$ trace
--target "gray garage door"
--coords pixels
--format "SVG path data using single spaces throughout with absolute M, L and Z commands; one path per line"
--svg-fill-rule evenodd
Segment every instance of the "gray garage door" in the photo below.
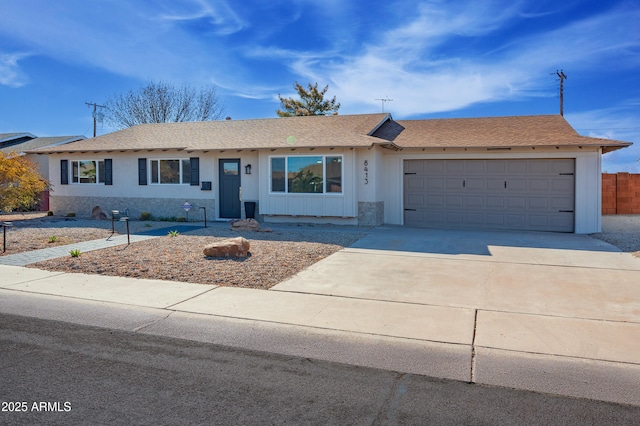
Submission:
M 521 160 L 404 160 L 404 223 L 409 226 L 430 227 L 504 229 L 574 232 L 575 164 L 573 159 L 525 159 Z

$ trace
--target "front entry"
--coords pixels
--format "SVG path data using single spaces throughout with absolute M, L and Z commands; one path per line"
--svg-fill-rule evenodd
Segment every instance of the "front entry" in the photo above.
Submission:
M 240 186 L 240 159 L 219 159 L 219 217 L 222 218 L 236 219 L 241 217 Z

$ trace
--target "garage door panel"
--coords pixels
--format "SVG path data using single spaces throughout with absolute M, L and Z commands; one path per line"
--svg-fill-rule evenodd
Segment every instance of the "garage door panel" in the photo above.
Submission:
M 465 178 L 467 179 L 463 179 L 464 183 L 464 188 L 468 191 L 476 191 L 483 190 L 484 188 L 484 179 L 478 178 Z
M 426 187 L 425 183 L 425 179 L 421 177 L 407 176 L 405 179 L 405 186 L 411 193 L 416 192 L 422 192 L 424 191 Z
M 448 191 L 460 191 L 464 190 L 463 181 L 463 179 L 457 178 L 447 178 L 445 182 L 445 189 Z
M 527 188 L 527 183 L 526 179 L 514 178 L 509 178 L 507 181 L 507 189 L 510 191 L 524 192 Z
M 547 179 L 533 178 L 535 179 L 529 179 L 528 184 L 528 190 L 532 192 L 548 192 L 549 188 L 549 180 Z
M 516 229 L 524 228 L 526 225 L 526 215 L 522 214 L 509 214 L 505 216 L 506 221 L 506 225 L 511 228 Z
M 460 195 L 454 196 L 450 195 L 446 196 L 446 207 L 449 208 L 458 209 L 462 209 L 464 206 L 464 197 Z
M 405 162 L 404 169 L 404 173 L 409 173 L 424 174 L 424 170 L 427 165 L 427 164 L 421 161 L 408 161 L 410 162 Z
M 546 197 L 529 197 L 528 200 L 528 205 L 529 209 L 536 210 L 545 210 L 545 211 L 549 209 L 549 199 Z
M 426 198 L 426 207 L 434 209 L 442 208 L 444 207 L 445 197 L 442 195 L 427 195 Z
M 484 207 L 484 197 L 480 196 L 466 196 L 465 198 L 464 207 L 468 209 L 480 209 Z
M 444 160 L 430 160 L 429 162 L 425 163 L 422 169 L 424 174 L 429 174 L 444 175 L 446 171 L 445 169 L 446 163 Z
M 496 226 L 500 227 L 504 225 L 504 214 L 500 213 L 487 213 L 486 216 L 486 225 L 492 226 Z
M 424 211 L 410 210 L 405 210 L 404 214 L 405 218 L 405 224 L 412 226 L 421 226 L 418 224 L 424 223 L 429 218 L 431 223 L 432 221 L 437 227 L 438 223 L 433 221 L 434 217 L 428 218 Z
M 452 175 L 450 174 L 460 175 L 464 174 L 465 162 L 465 160 L 449 160 L 445 161 L 445 165 L 446 163 L 445 169 L 447 174 Z
M 574 183 L 573 179 L 558 178 L 551 180 L 551 190 L 554 192 L 569 193 L 573 193 Z
M 548 175 L 552 171 L 549 162 L 543 161 L 530 160 L 527 162 L 528 166 L 528 172 L 531 174 L 537 174 Z
M 465 170 L 467 174 L 484 174 L 485 172 L 485 161 L 483 160 L 467 160 Z
M 549 216 L 547 215 L 541 215 L 531 214 L 533 215 L 529 215 L 529 219 L 528 223 L 530 227 L 542 228 L 546 228 L 548 226 L 549 220 Z
M 557 159 L 549 162 L 550 168 L 550 172 L 558 174 L 561 173 L 575 173 L 575 163 L 573 159 Z
M 445 189 L 444 183 L 444 179 L 438 178 L 424 178 L 425 183 L 424 187 L 428 190 L 439 190 L 441 191 Z
M 408 208 L 425 208 L 429 206 L 425 203 L 425 200 L 426 196 L 421 194 L 412 194 L 407 197 L 406 206 Z
M 450 226 L 457 226 L 464 225 L 464 213 L 459 211 L 451 212 L 451 211 L 446 214 L 445 219 L 446 224 Z
M 574 208 L 574 204 L 573 200 L 565 198 L 557 198 L 553 197 L 555 198 L 550 198 L 550 207 L 555 210 L 565 210 L 572 211 Z
M 569 226 L 573 226 L 573 216 L 569 214 L 558 214 L 560 215 L 550 216 L 550 225 L 558 230 L 561 230 Z
M 512 174 L 524 175 L 527 171 L 527 161 L 525 160 L 512 160 L 507 162 L 506 169 L 507 173 Z
M 503 196 L 486 196 L 485 199 L 486 203 L 486 207 L 489 209 L 503 209 L 505 206 L 505 200 Z
M 440 226 L 446 225 L 445 220 L 446 216 L 444 212 L 429 212 L 423 217 L 430 223 L 434 223 Z
M 527 198 L 523 196 L 509 196 L 511 197 L 506 197 L 506 208 L 509 210 L 522 210 L 526 209 L 526 202 Z
M 512 159 L 506 160 L 405 160 L 405 171 L 417 174 L 405 176 L 405 224 L 411 226 L 538 230 L 573 232 L 575 195 L 575 159 L 536 159 L 528 160 Z
M 506 170 L 505 160 L 487 160 L 486 163 L 486 168 L 487 174 L 496 174 L 496 173 L 504 175 Z
M 487 178 L 486 183 L 486 189 L 489 191 L 500 191 L 504 189 L 505 189 L 505 179 L 503 178 Z

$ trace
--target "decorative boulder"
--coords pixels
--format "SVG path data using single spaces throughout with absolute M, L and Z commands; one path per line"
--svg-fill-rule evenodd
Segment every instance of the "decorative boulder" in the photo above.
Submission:
M 103 211 L 100 206 L 95 206 L 92 210 L 92 218 L 102 220 L 102 219 L 106 220 L 107 218 L 107 216 Z
M 204 256 L 211 257 L 246 257 L 250 249 L 250 242 L 243 237 L 237 237 L 233 238 L 211 243 L 206 246 L 203 250 Z
M 231 229 L 239 231 L 241 230 L 258 231 L 260 227 L 259 223 L 254 219 L 240 219 L 231 221 Z

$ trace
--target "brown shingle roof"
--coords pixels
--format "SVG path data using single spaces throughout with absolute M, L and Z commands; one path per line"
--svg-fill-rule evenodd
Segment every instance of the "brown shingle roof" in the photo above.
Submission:
M 9 144 L 5 146 L 0 145 L 0 151 L 5 152 L 5 153 L 14 151 L 21 152 L 32 151 L 40 148 L 44 148 L 56 146 L 76 141 L 85 139 L 85 136 L 61 136 L 57 137 L 37 137 L 15 144 Z
M 374 135 L 385 139 L 402 148 L 421 148 L 425 147 L 446 148 L 457 147 L 464 148 L 471 147 L 494 148 L 558 146 L 591 146 L 606 147 L 606 151 L 629 146 L 631 143 L 605 139 L 587 137 L 579 135 L 561 115 L 541 115 L 539 116 L 524 116 L 450 119 L 406 120 L 385 123 Z
M 152 124 L 140 125 L 94 138 L 50 148 L 32 151 L 37 153 L 162 149 L 183 149 L 188 151 L 209 150 L 298 148 L 325 147 L 368 147 L 374 144 L 389 145 L 395 148 L 464 148 L 468 147 L 495 148 L 555 146 L 602 146 L 605 152 L 631 145 L 626 142 L 580 136 L 560 115 L 450 119 L 408 120 L 393 121 L 388 113 L 355 115 L 296 117 L 248 120 Z
M 388 114 L 365 114 L 360 115 L 295 117 L 264 119 L 152 124 L 143 124 L 94 138 L 54 148 L 41 150 L 36 152 L 64 152 L 87 151 L 162 149 L 206 150 L 323 147 L 368 147 L 375 143 L 385 142 L 367 135 L 381 124 Z

